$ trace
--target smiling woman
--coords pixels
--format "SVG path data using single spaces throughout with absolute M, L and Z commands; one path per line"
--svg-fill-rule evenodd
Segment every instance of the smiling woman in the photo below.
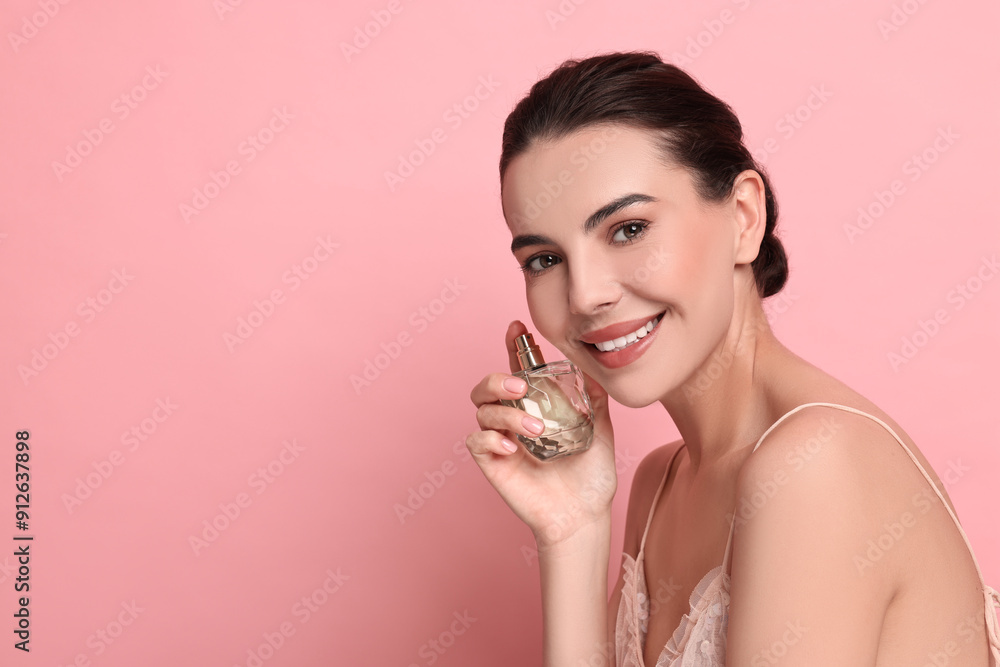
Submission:
M 533 436 L 534 419 L 510 403 L 525 393 L 524 381 L 508 373 L 489 373 L 470 392 L 480 428 L 465 442 L 489 482 L 536 536 L 542 577 L 545 664 L 687 665 L 772 664 L 779 657 L 783 665 L 922 664 L 944 654 L 949 665 L 982 666 L 1000 663 L 999 594 L 985 584 L 967 537 L 935 471 L 905 431 L 871 401 L 787 349 L 772 334 L 761 301 L 780 292 L 789 274 L 785 252 L 775 232 L 778 209 L 768 177 L 744 145 L 742 126 L 730 107 L 653 53 L 615 53 L 565 63 L 534 86 L 506 119 L 500 168 L 502 209 L 512 236 L 511 250 L 523 272 L 529 313 L 536 329 L 583 372 L 594 411 L 594 444 L 582 454 L 542 463 L 511 443 L 513 436 Z M 661 403 L 678 428 L 682 440 L 654 449 L 638 467 L 632 484 L 625 527 L 624 562 L 610 601 L 606 600 L 612 499 L 617 488 L 609 396 L 631 408 Z M 506 334 L 512 372 L 518 369 L 513 341 L 527 329 L 513 321 Z

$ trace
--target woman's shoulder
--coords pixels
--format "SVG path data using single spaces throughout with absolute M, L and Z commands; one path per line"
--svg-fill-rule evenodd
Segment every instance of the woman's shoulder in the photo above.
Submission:
M 640 460 L 632 481 L 631 496 L 638 498 L 640 504 L 648 510 L 667 472 L 668 467 L 684 444 L 683 440 L 679 439 L 672 442 L 656 447 Z
M 887 508 L 910 502 L 915 493 L 935 493 L 927 485 L 930 480 L 947 500 L 943 484 L 934 469 L 916 444 L 899 424 L 883 410 L 859 395 L 841 394 L 826 400 L 819 398 L 803 402 L 785 411 L 764 435 L 744 461 L 739 473 L 741 490 L 746 491 L 769 482 L 782 482 L 798 476 L 803 491 L 836 488 L 842 494 L 849 494 L 857 502 L 872 508 L 872 502 Z
M 632 481 L 628 501 L 625 531 L 625 551 L 634 557 L 637 553 L 648 514 L 656 494 L 667 470 L 667 466 L 675 454 L 683 445 L 683 440 L 678 440 L 656 447 L 644 456 L 637 465 Z
M 825 463 L 827 467 L 839 463 L 851 464 L 874 463 L 873 457 L 902 451 L 900 441 L 911 451 L 916 450 L 916 446 L 905 432 L 885 413 L 869 402 L 842 396 L 830 399 L 817 398 L 806 401 L 795 401 L 773 411 L 771 423 L 744 461 L 741 472 L 752 471 L 758 468 L 789 468 L 800 470 L 814 460 Z M 773 414 L 781 415 L 775 420 Z

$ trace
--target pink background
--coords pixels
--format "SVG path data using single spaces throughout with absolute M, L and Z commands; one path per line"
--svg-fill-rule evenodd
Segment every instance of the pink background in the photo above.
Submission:
M 502 337 L 510 319 L 530 321 L 498 199 L 497 165 L 503 119 L 534 81 L 564 60 L 612 50 L 650 49 L 674 60 L 734 107 L 775 182 L 792 275 L 784 293 L 769 302 L 776 333 L 790 348 L 875 400 L 909 431 L 940 473 L 957 469 L 949 489 L 988 583 L 1000 585 L 1000 537 L 996 520 L 1000 283 L 987 261 L 998 254 L 997 3 L 848 1 L 835 10 L 808 3 L 749 0 L 688 3 L 634 2 L 361 2 L 194 0 L 136 3 L 11 0 L 4 3 L 0 115 L 0 270 L 4 341 L 0 353 L 0 518 L 0 663 L 51 665 L 537 665 L 541 642 L 538 572 L 530 533 L 505 506 L 467 456 L 463 439 L 477 427 L 469 389 L 488 372 L 508 370 Z M 15 431 L 31 431 L 31 654 L 12 649 Z M 618 568 L 627 493 L 638 458 L 676 435 L 660 405 L 637 411 L 611 407 L 622 460 L 611 566 Z M 413 172 L 391 187 L 385 177 L 422 144 Z M 367 27 L 374 37 L 349 57 L 341 49 Z M 861 206 L 881 215 L 849 239 Z M 911 360 L 892 368 L 905 338 L 920 344 Z M 925 152 L 934 162 L 918 172 L 908 160 Z M 355 388 L 369 362 L 372 382 Z

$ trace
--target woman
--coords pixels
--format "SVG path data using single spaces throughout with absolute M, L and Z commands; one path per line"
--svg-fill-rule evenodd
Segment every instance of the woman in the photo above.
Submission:
M 781 289 L 787 277 L 786 255 L 775 233 L 777 207 L 768 178 L 743 145 L 741 125 L 732 110 L 680 70 L 650 53 L 616 53 L 566 63 L 537 83 L 506 119 L 500 165 L 502 207 L 513 238 L 512 251 L 525 274 L 527 302 L 535 329 L 583 371 L 595 414 L 595 436 L 590 450 L 543 463 L 512 443 L 514 433 L 534 437 L 530 415 L 499 402 L 524 396 L 524 381 L 504 373 L 489 373 L 471 392 L 481 430 L 470 434 L 466 444 L 486 477 L 537 538 L 542 586 L 545 664 L 552 665 L 939 665 L 982 667 L 1000 662 L 1000 634 L 995 611 L 1000 595 L 986 584 L 942 484 L 914 443 L 888 415 L 855 391 L 786 349 L 771 333 L 761 302 Z M 651 451 L 636 469 L 627 510 L 623 567 L 609 602 L 607 592 L 611 503 L 616 487 L 613 431 L 608 412 L 608 395 L 630 408 L 662 403 L 682 438 Z M 513 321 L 506 334 L 512 372 L 518 370 L 513 340 L 528 329 Z

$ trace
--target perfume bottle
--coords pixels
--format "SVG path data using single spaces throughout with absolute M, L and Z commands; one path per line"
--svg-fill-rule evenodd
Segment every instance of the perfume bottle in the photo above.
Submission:
M 543 432 L 535 438 L 516 434 L 529 453 L 541 460 L 550 460 L 586 451 L 593 441 L 593 412 L 589 397 L 585 390 L 583 374 L 571 361 L 565 360 L 546 363 L 534 341 L 531 333 L 519 336 L 516 340 L 518 359 L 521 370 L 512 374 L 525 380 L 528 385 L 524 397 L 515 400 L 501 399 L 503 405 L 520 409 L 542 421 L 545 427 Z

